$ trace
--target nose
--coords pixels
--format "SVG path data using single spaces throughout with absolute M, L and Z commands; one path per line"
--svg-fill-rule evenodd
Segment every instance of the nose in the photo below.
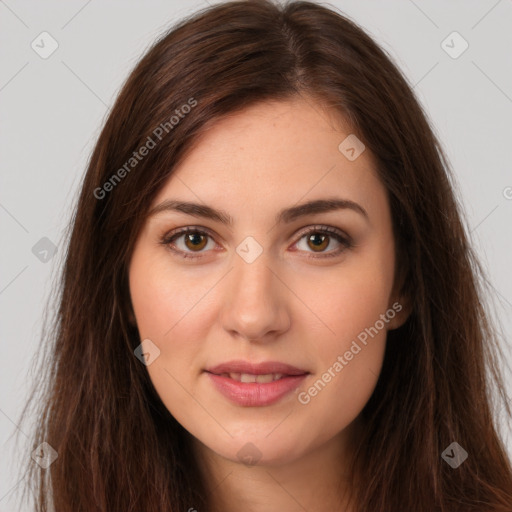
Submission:
M 276 271 L 271 268 L 270 262 L 263 252 L 253 263 L 248 263 L 236 255 L 234 261 L 234 269 L 229 273 L 221 315 L 221 320 L 223 327 L 231 336 L 249 341 L 263 343 L 273 340 L 290 328 L 290 317 L 286 302 L 286 296 L 288 289 L 278 275 Z

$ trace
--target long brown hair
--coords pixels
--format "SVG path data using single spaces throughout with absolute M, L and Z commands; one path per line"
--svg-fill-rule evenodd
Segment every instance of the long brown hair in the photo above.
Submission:
M 289 2 L 284 5 L 259 0 L 228 2 L 209 7 L 173 27 L 148 50 L 128 78 L 108 116 L 91 157 L 69 229 L 70 238 L 58 291 L 58 308 L 43 337 L 40 366 L 30 405 L 36 406 L 38 422 L 30 451 L 45 441 L 59 454 L 47 470 L 30 460 L 28 480 L 37 497 L 37 511 L 157 512 L 208 508 L 209 501 L 186 432 L 162 404 L 143 365 L 133 353 L 141 342 L 132 314 L 127 276 L 132 249 L 152 200 L 203 131 L 221 117 L 263 100 L 285 100 L 300 94 L 343 116 L 376 159 L 379 175 L 388 192 L 397 247 L 396 274 L 403 282 L 403 293 L 411 299 L 412 311 L 403 327 L 389 332 L 384 363 L 375 391 L 362 412 L 365 426 L 352 469 L 354 502 L 363 512 L 512 511 L 512 471 L 493 411 L 496 397 L 505 402 L 504 409 L 511 416 L 499 364 L 499 339 L 483 300 L 487 279 L 473 251 L 448 162 L 408 82 L 391 59 L 357 24 L 331 9 L 309 2 Z M 454 469 L 440 455 L 455 441 L 468 453 L 468 459 Z M 144 145 L 149 148 L 144 157 L 131 161 Z

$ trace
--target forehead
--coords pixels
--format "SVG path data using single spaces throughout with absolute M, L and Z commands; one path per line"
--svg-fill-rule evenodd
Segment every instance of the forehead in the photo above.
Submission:
M 348 124 L 339 114 L 331 112 L 312 100 L 299 98 L 286 101 L 271 101 L 256 104 L 211 123 L 195 142 L 193 148 L 176 168 L 155 199 L 153 206 L 170 197 L 214 204 L 227 210 L 229 206 L 243 209 L 252 208 L 261 209 L 271 207 L 276 210 L 285 205 L 327 195 L 341 195 L 358 202 L 378 203 L 379 199 L 384 200 L 385 190 L 377 176 L 373 157 L 366 148 L 356 159 L 349 160 L 339 147 L 349 137 L 354 137 Z

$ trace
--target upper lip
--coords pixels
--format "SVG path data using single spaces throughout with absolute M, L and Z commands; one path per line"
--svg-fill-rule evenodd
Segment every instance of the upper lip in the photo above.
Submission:
M 256 363 L 240 360 L 231 360 L 206 369 L 206 371 L 218 375 L 226 373 L 243 373 L 255 375 L 274 374 L 279 373 L 285 375 L 301 375 L 309 373 L 308 371 L 301 369 L 285 363 L 270 361 Z

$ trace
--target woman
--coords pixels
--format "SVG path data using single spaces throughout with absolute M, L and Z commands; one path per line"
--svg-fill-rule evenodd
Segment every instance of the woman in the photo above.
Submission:
M 155 43 L 132 72 L 109 115 L 89 163 L 73 222 L 61 287 L 60 306 L 43 364 L 47 386 L 34 393 L 40 416 L 33 447 L 45 463 L 30 465 L 30 476 L 38 496 L 37 510 L 76 511 L 248 510 L 404 512 L 508 511 L 512 510 L 512 469 L 492 415 L 492 389 L 506 396 L 496 360 L 499 348 L 483 302 L 478 278 L 483 274 L 468 240 L 451 184 L 449 164 L 406 80 L 382 49 L 350 20 L 329 9 L 307 2 L 291 2 L 282 7 L 266 1 L 219 3 L 184 21 Z

